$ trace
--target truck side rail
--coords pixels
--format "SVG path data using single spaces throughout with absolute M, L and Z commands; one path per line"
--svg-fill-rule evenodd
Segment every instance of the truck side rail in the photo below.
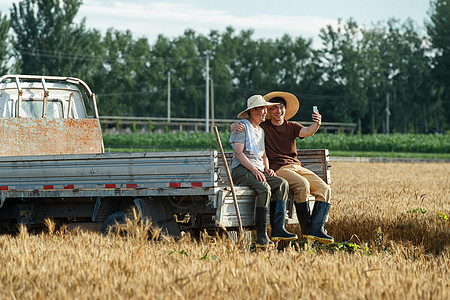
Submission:
M 30 156 L 14 157 L 0 157 L 0 183 L 1 207 L 6 198 L 21 197 L 29 198 L 52 197 L 79 197 L 83 195 L 100 196 L 116 196 L 132 194 L 141 196 L 176 195 L 202 195 L 207 196 L 217 193 L 218 184 L 217 177 L 217 151 L 209 151 L 152 152 L 132 153 L 77 154 L 71 155 Z

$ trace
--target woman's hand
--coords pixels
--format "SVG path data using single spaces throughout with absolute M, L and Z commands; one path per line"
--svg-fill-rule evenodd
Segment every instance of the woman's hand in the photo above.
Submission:
M 255 176 L 257 180 L 265 182 L 266 180 L 266 178 L 262 172 L 255 168 L 252 172 L 253 175 Z

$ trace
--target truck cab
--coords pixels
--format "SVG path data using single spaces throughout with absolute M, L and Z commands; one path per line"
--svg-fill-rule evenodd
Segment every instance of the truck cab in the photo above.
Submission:
M 0 78 L 0 135 L 3 141 L 0 146 L 0 156 L 52 155 L 59 154 L 72 154 L 103 153 L 104 151 L 102 135 L 95 96 L 85 82 L 77 78 L 69 77 L 22 75 L 5 75 Z M 88 104 L 90 115 L 85 104 Z

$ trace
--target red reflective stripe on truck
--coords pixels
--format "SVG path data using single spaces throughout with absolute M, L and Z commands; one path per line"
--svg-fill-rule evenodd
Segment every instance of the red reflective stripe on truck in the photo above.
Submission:
M 116 185 L 114 184 L 105 184 L 105 188 L 116 188 Z
M 172 187 L 181 187 L 181 183 L 170 183 L 169 186 Z
M 8 190 L 8 186 L 0 186 L 0 190 Z
M 67 185 L 63 187 L 65 188 L 63 189 L 74 189 L 74 185 Z
M 46 189 L 54 189 L 54 186 L 52 185 L 44 185 L 43 188 Z
M 137 184 L 126 184 L 126 188 L 136 188 L 137 186 Z
M 196 188 L 202 187 L 203 186 L 202 182 L 192 182 L 191 185 L 191 187 Z

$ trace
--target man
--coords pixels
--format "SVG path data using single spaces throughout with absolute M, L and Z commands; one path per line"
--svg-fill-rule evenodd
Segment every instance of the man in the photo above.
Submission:
M 296 122 L 287 121 L 297 113 L 299 106 L 299 100 L 292 94 L 284 92 L 272 92 L 264 96 L 265 100 L 271 103 L 277 103 L 269 108 L 269 112 L 267 116 L 267 120 L 260 125 L 265 131 L 266 152 L 270 163 L 270 168 L 276 171 L 276 175 L 281 177 L 287 180 L 291 190 L 294 194 L 295 205 L 299 223 L 304 237 L 322 242 L 326 244 L 333 243 L 334 241 L 333 237 L 328 235 L 323 227 L 324 223 L 327 218 L 330 206 L 331 191 L 328 185 L 319 177 L 311 171 L 303 167 L 297 156 L 297 149 L 295 141 L 297 137 L 302 138 L 314 135 L 321 124 L 321 116 L 318 111 L 312 113 L 312 118 L 314 122 L 311 126 L 305 127 Z M 310 213 L 308 199 L 310 194 L 314 195 L 316 200 L 312 213 Z M 242 130 L 240 125 L 232 124 L 232 130 Z
M 233 149 L 233 157 L 231 167 L 231 173 L 233 181 L 236 185 L 245 185 L 254 189 L 256 193 L 256 210 L 255 214 L 256 228 L 256 247 L 266 247 L 274 243 L 267 237 L 267 227 L 269 212 L 269 203 L 272 197 L 275 209 L 275 218 L 272 224 L 272 240 L 276 241 L 283 240 L 293 240 L 297 239 L 297 235 L 290 233 L 285 230 L 284 223 L 286 204 L 289 188 L 287 181 L 279 177 L 275 176 L 275 172 L 269 167 L 269 163 L 265 151 L 264 136 L 264 131 L 259 125 L 264 121 L 267 114 L 267 106 L 273 106 L 277 103 L 267 103 L 261 95 L 254 95 L 247 100 L 247 109 L 238 114 L 238 119 L 244 119 L 242 122 L 244 130 L 240 132 L 232 132 L 230 139 Z

